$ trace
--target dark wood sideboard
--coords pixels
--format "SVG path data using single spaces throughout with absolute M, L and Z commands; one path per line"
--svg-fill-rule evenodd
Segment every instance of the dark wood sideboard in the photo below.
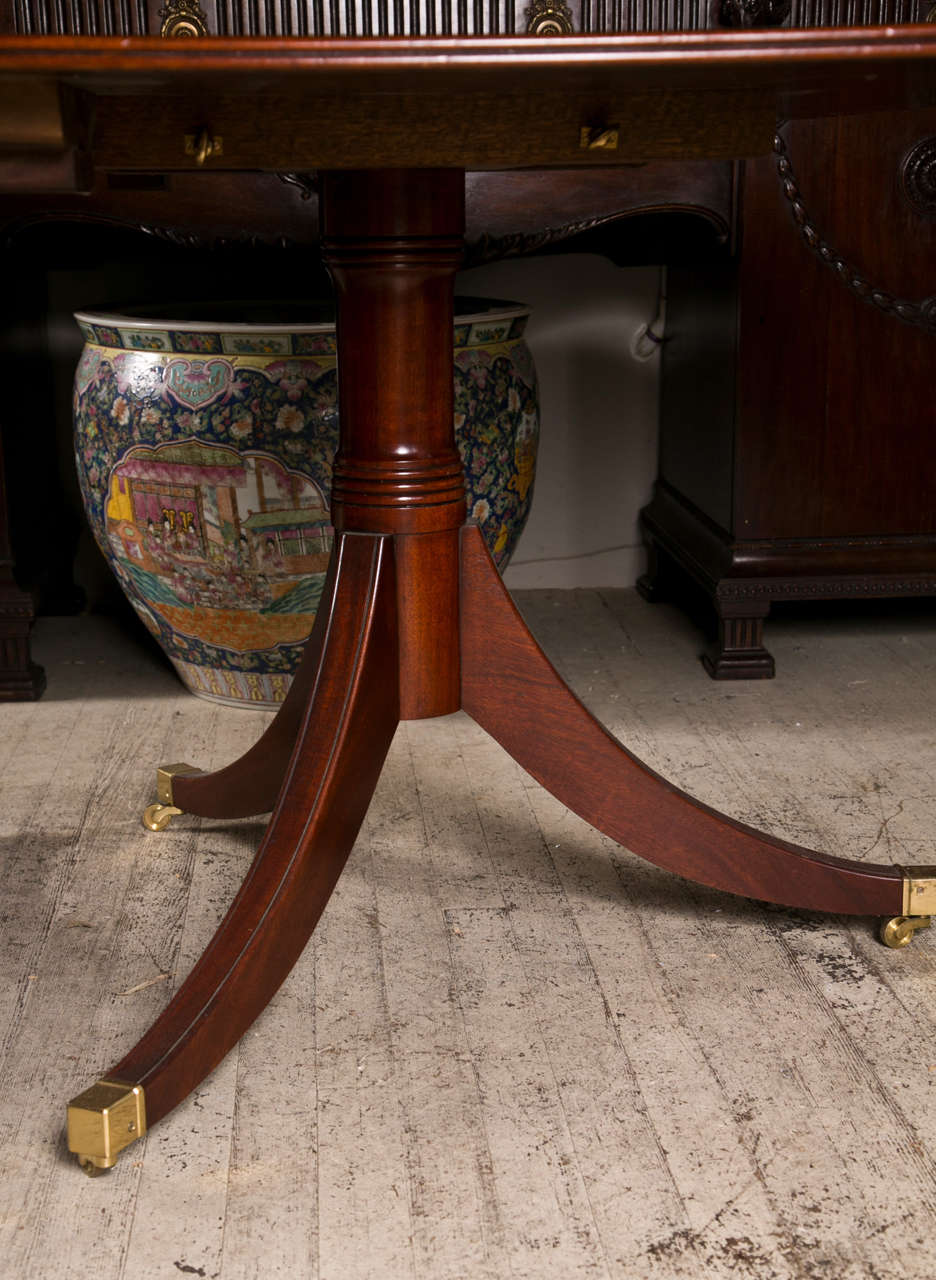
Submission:
M 750 161 L 639 159 L 633 166 L 580 173 L 558 170 L 470 173 L 467 190 L 469 263 L 554 249 L 563 243 L 599 249 L 620 261 L 670 261 L 668 341 L 664 347 L 660 481 L 643 516 L 652 569 L 641 585 L 651 599 L 668 590 L 671 563 L 688 570 L 715 603 L 722 633 L 709 667 L 716 676 L 772 675 L 774 662 L 762 645 L 763 620 L 774 598 L 936 593 L 936 527 L 925 442 L 931 422 L 920 410 L 931 334 L 870 306 L 806 245 L 776 170 L 778 156 Z M 928 16 L 928 0 L 559 0 L 489 0 L 453 5 L 354 0 L 331 4 L 249 0 L 2 0 L 0 34 L 291 35 L 606 32 L 913 22 Z M 218 174 L 108 171 L 93 165 L 85 138 L 56 138 L 50 102 L 39 89 L 33 118 L 41 152 L 27 163 L 0 133 L 4 196 L 0 204 L 0 233 L 17 268 L 22 237 L 40 220 L 129 225 L 187 251 L 236 245 L 309 245 L 318 235 L 314 174 L 238 174 L 225 185 Z M 901 164 L 916 146 L 925 152 L 915 171 L 918 191 L 933 183 L 933 149 L 925 150 L 936 119 L 907 112 L 865 121 L 798 122 L 787 140 L 811 219 L 857 269 L 896 297 L 913 296 L 933 227 L 931 211 L 913 206 L 900 186 Z M 32 406 L 8 404 L 2 428 L 14 489 L 12 532 L 0 483 L 0 700 L 39 697 L 45 677 L 29 656 L 28 634 L 36 585 L 36 530 L 15 481 L 37 430 Z M 904 410 L 874 382 L 873 368 L 849 372 L 853 342 L 881 352 L 902 391 Z M 700 218 L 712 232 L 694 264 L 687 261 L 687 214 Z M 543 206 L 552 210 L 550 227 L 540 225 Z M 883 211 L 887 233 L 871 234 Z M 663 215 L 650 235 L 646 214 Z M 32 386 L 44 383 L 39 359 Z
M 715 606 L 720 632 L 704 663 L 716 678 L 771 677 L 775 661 L 764 644 L 763 627 L 772 602 L 936 595 L 936 408 L 931 391 L 936 325 L 936 113 L 926 111 L 788 124 L 779 134 L 774 156 L 745 161 L 739 183 L 734 249 L 705 263 L 673 266 L 669 273 L 667 340 L 663 353 L 660 466 L 654 498 L 641 514 L 651 567 L 640 586 L 650 598 L 685 596 L 687 573 Z

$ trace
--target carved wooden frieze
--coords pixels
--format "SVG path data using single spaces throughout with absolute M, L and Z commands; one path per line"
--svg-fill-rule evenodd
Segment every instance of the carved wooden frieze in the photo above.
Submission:
M 271 0 L 263 5 L 232 0 L 123 0 L 72 0 L 67 4 L 49 4 L 47 0 L 0 0 L 0 33 L 92 35 L 156 35 L 191 37 L 206 34 L 228 36 L 460 36 L 530 31 L 546 37 L 576 31 L 587 33 L 698 30 L 720 27 L 888 25 L 925 20 L 933 0 L 528 0 L 480 0 L 470 5 L 419 0 L 392 6 L 381 0 Z

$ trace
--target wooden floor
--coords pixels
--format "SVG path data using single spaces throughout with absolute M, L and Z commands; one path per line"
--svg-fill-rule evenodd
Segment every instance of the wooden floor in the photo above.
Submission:
M 49 692 L 39 705 L 0 706 L 0 1275 L 21 1280 L 301 1277 L 310 1280 L 574 1280 L 578 1277 L 934 1278 L 936 1270 L 936 929 L 900 953 L 879 946 L 873 921 L 790 912 L 716 894 L 663 874 L 591 831 L 543 792 L 463 715 L 403 726 L 348 869 L 311 945 L 277 999 L 205 1086 L 99 1179 L 87 1179 L 67 1155 L 62 1134 L 65 1102 L 117 1059 L 157 1013 L 211 934 L 250 858 L 260 826 L 179 819 L 162 835 L 145 833 L 138 814 L 153 797 L 153 765 L 172 759 L 217 766 L 241 752 L 261 730 L 266 714 L 222 708 L 184 694 L 169 670 L 102 619 L 44 621 L 35 645 L 48 670 Z M 936 617 L 778 621 L 767 628 L 780 673 L 774 682 L 715 685 L 696 661 L 701 638 L 680 614 L 627 593 L 529 593 L 520 600 L 538 635 L 583 699 L 649 764 L 703 799 L 786 838 L 871 861 L 936 863 Z

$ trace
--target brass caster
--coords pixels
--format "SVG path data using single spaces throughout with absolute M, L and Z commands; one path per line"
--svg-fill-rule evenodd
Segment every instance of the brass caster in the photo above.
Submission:
M 164 830 L 173 817 L 182 813 L 182 810 L 174 806 L 155 803 L 146 807 L 142 816 L 142 822 L 145 828 L 154 832 Z
M 69 1150 L 76 1155 L 81 1169 L 89 1176 L 98 1176 L 114 1166 L 121 1151 L 146 1133 L 147 1126 L 144 1094 L 142 1086 L 116 1080 L 101 1080 L 69 1102 L 67 1112 L 67 1137 Z
M 907 916 L 903 915 L 893 917 L 883 922 L 880 929 L 880 940 L 888 947 L 897 949 L 905 947 L 911 942 L 915 933 L 919 930 L 929 928 L 931 924 L 931 917 L 927 915 L 917 916 Z
M 202 772 L 195 767 L 184 763 L 177 763 L 161 766 L 157 770 L 157 803 L 149 806 L 145 809 L 142 820 L 144 827 L 152 831 L 162 831 L 173 817 L 185 811 L 174 805 L 173 792 L 173 779 L 177 776 Z

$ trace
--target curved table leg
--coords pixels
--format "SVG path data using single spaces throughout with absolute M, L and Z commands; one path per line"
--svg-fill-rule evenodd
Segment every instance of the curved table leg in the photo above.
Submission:
M 461 594 L 462 703 L 465 710 L 553 795 L 588 822 L 654 864 L 698 882 L 738 894 L 787 905 L 836 912 L 893 916 L 906 911 L 903 868 L 847 861 L 807 850 L 757 831 L 692 799 L 642 764 L 599 724 L 570 691 L 534 640 L 512 602 L 476 528 L 466 526 L 462 535 Z
M 360 828 L 399 719 L 396 586 L 391 537 L 345 533 L 336 542 L 333 592 L 321 634 L 322 652 L 311 697 L 273 816 L 253 863 L 229 911 L 196 966 L 154 1025 L 109 1074 L 69 1105 L 69 1145 L 88 1169 L 110 1167 L 121 1148 L 178 1104 L 225 1056 L 282 983 L 303 949 L 330 896 Z
M 338 556 L 332 556 L 314 625 L 286 698 L 273 720 L 259 739 L 237 760 L 219 770 L 208 772 L 194 771 L 175 774 L 164 792 L 161 784 L 160 804 L 147 809 L 143 824 L 154 830 L 161 829 L 166 823 L 157 812 L 154 823 L 148 820 L 151 810 L 187 813 L 210 818 L 242 818 L 271 812 L 277 797 L 302 723 L 304 709 L 314 694 L 321 672 L 321 659 L 331 618 L 337 586 Z M 170 770 L 179 766 L 165 766 Z

